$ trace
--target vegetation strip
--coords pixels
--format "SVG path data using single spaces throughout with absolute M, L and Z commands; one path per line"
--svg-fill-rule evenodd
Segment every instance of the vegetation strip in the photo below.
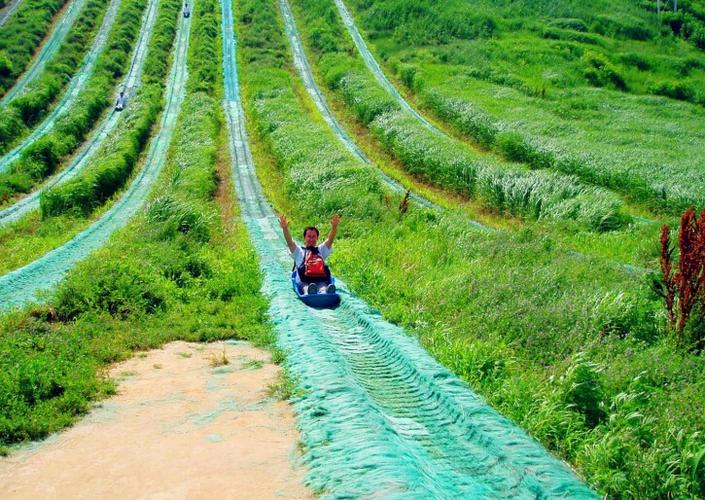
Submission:
M 114 231 L 125 225 L 144 203 L 154 181 L 159 174 L 164 163 L 169 143 L 174 130 L 176 118 L 185 93 L 186 77 L 186 59 L 189 41 L 190 19 L 181 16 L 174 51 L 174 57 L 166 93 L 166 104 L 157 136 L 151 142 L 144 166 L 129 188 L 108 212 L 89 228 L 79 234 L 66 244 L 24 267 L 0 277 L 0 303 L 4 309 L 20 306 L 35 298 L 37 291 L 49 289 L 60 281 L 64 274 L 80 260 L 86 257 L 89 253 L 103 245 Z
M 363 302 L 349 294 L 343 283 L 344 303 L 338 310 L 318 311 L 307 308 L 292 293 L 287 270 L 290 264 L 275 216 L 262 194 L 248 147 L 239 89 L 234 46 L 231 5 L 223 0 L 224 63 L 226 83 L 226 110 L 233 154 L 233 172 L 246 223 L 259 254 L 264 275 L 264 290 L 271 300 L 270 312 L 279 333 L 279 344 L 289 352 L 288 367 L 297 378 L 304 382 L 304 394 L 293 400 L 307 451 L 305 457 L 311 468 L 310 482 L 315 490 L 332 495 L 407 494 L 439 495 L 546 492 L 592 497 L 591 492 L 575 479 L 567 468 L 544 452 L 518 429 L 490 409 L 451 374 L 432 361 L 417 343 L 370 311 Z M 525 460 L 529 460 L 536 475 L 531 474 Z M 477 421 L 464 420 L 474 413 Z
M 335 134 L 350 152 L 363 162 L 371 167 L 375 168 L 373 164 L 354 142 L 331 112 L 324 97 L 315 81 L 308 62 L 289 4 L 287 0 L 280 0 L 280 5 L 292 51 L 294 63 L 300 75 L 309 94 L 323 117 Z M 379 174 L 385 184 L 398 193 L 404 193 L 406 188 L 380 170 Z M 413 201 L 427 208 L 442 209 L 437 205 L 415 193 L 409 194 Z M 473 223 L 484 229 L 487 227 L 473 221 Z
M 104 118 L 89 139 L 84 143 L 68 165 L 59 173 L 43 185 L 41 189 L 48 189 L 68 181 L 81 172 L 95 156 L 103 143 L 113 132 L 123 116 L 111 108 L 108 115 Z M 120 86 L 125 88 L 125 95 L 130 99 L 135 96 L 144 66 L 145 56 L 157 13 L 158 0 L 151 0 L 144 14 L 139 38 L 132 59 L 128 73 Z M 5 209 L 0 211 L 0 226 L 16 221 L 32 210 L 39 208 L 41 191 L 37 189 L 27 196 Z
M 104 47 L 112 24 L 115 19 L 121 0 L 111 0 L 103 17 L 103 21 L 90 49 L 83 59 L 82 63 L 68 84 L 60 100 L 40 124 L 36 126 L 29 136 L 18 145 L 0 158 L 0 172 L 7 170 L 11 163 L 16 160 L 25 149 L 43 135 L 50 131 L 62 115 L 70 109 L 88 82 L 94 69 L 97 58 Z M 32 91 L 11 104 L 12 107 L 26 97 L 33 100 Z M 39 110 L 34 108 L 35 105 L 41 107 L 39 103 L 34 102 L 28 106 L 35 110 L 33 114 L 37 116 L 41 114 Z M 36 93 L 41 94 L 47 89 L 41 88 Z M 48 100 L 41 100 L 48 105 Z M 51 79 L 51 75 L 46 78 Z
M 7 20 L 12 14 L 16 10 L 23 0 L 12 0 L 9 4 L 4 6 L 0 11 L 0 27 L 4 25 Z
M 64 15 L 41 48 L 40 52 L 36 56 L 30 66 L 6 93 L 0 102 L 1 105 L 5 106 L 14 98 L 24 92 L 27 87 L 40 73 L 49 60 L 53 57 L 60 47 L 62 42 L 75 22 L 86 0 L 68 0 L 71 2 L 65 11 Z
M 9 167 L 7 171 L 0 173 L 0 199 L 4 202 L 15 199 L 18 194 L 28 192 L 37 184 L 57 170 L 66 156 L 78 148 L 106 108 L 111 108 L 115 105 L 112 96 L 113 87 L 124 72 L 140 28 L 141 15 L 147 6 L 141 0 L 123 0 L 116 20 L 110 33 L 107 47 L 99 58 L 90 80 L 69 113 L 65 113 L 52 129 L 45 135 L 30 145 Z

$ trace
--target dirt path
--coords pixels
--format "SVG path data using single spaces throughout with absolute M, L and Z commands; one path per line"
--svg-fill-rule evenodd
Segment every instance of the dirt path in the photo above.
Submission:
M 197 344 L 174 342 L 161 349 L 141 354 L 114 367 L 109 374 L 120 381 L 117 395 L 109 399 L 74 427 L 36 446 L 16 452 L 0 460 L 0 490 L 4 499 L 19 498 L 307 498 L 312 495 L 302 484 L 304 471 L 295 465 L 298 436 L 289 404 L 266 397 L 266 387 L 276 381 L 280 369 L 269 362 L 269 354 L 244 343 Z M 213 356 L 221 357 L 224 351 L 231 364 L 214 368 L 209 365 Z

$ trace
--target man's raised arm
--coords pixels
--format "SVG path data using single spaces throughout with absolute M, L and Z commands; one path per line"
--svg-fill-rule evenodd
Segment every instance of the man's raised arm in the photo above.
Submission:
M 332 248 L 333 243 L 336 236 L 338 224 L 339 224 L 340 218 L 339 214 L 335 213 L 331 220 L 331 229 L 327 238 L 324 244 L 329 248 Z
M 279 222 L 281 227 L 289 249 L 292 253 L 296 250 L 297 246 L 292 237 L 290 233 L 288 225 L 288 221 L 285 215 L 281 215 L 279 218 Z

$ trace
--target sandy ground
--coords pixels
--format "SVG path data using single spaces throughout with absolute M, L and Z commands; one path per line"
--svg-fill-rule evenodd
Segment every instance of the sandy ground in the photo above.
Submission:
M 269 363 L 269 354 L 244 343 L 197 344 L 174 342 L 161 349 L 141 354 L 112 368 L 109 374 L 120 381 L 117 395 L 105 401 L 75 426 L 40 443 L 25 447 L 0 460 L 0 498 L 165 498 L 310 498 L 312 494 L 302 485 L 304 470 L 296 465 L 298 436 L 289 404 L 267 398 L 266 388 L 277 379 L 279 368 Z M 223 349 L 231 364 L 214 368 L 209 365 L 213 355 L 222 356 Z

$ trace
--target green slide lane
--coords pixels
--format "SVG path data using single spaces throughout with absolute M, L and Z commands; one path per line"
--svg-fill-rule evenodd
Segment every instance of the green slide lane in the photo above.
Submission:
M 78 16 L 86 0 L 72 0 L 70 5 L 66 9 L 63 16 L 47 39 L 34 59 L 31 65 L 19 78 L 0 101 L 0 105 L 5 106 L 12 100 L 19 95 L 23 93 L 29 83 L 40 74 L 46 64 L 53 56 L 59 48 L 65 37 Z
M 276 217 L 261 191 L 249 148 L 238 82 L 232 7 L 228 0 L 221 0 L 226 112 L 234 180 L 245 223 L 259 255 L 264 279 L 264 291 L 270 299 L 270 316 L 275 323 L 279 346 L 288 352 L 287 364 L 292 376 L 301 383 L 302 393 L 293 399 L 305 451 L 304 458 L 309 469 L 308 484 L 328 497 L 443 498 L 487 498 L 506 497 L 597 498 L 564 464 L 554 458 L 524 432 L 497 413 L 450 372 L 438 364 L 402 329 L 389 324 L 339 282 L 343 303 L 335 310 L 313 310 L 300 303 L 291 289 L 288 271 L 292 265 Z
M 414 109 L 409 103 L 399 92 L 395 86 L 390 82 L 377 62 L 355 24 L 353 17 L 347 8 L 343 0 L 334 0 L 344 24 L 354 42 L 360 56 L 379 84 L 389 92 L 403 109 L 418 120 L 422 124 L 427 128 L 439 134 L 445 134 Z M 641 216 L 633 216 L 633 218 L 641 223 L 648 224 L 654 224 L 658 222 L 655 220 Z
M 79 261 L 104 244 L 114 231 L 124 226 L 128 221 L 144 204 L 154 182 L 159 175 L 164 164 L 169 144 L 174 131 L 181 104 L 185 95 L 187 76 L 187 60 L 191 20 L 181 16 L 175 42 L 174 57 L 165 94 L 166 105 L 162 115 L 159 131 L 151 141 L 144 166 L 124 194 L 99 220 L 65 244 L 24 267 L 0 277 L 0 310 L 20 306 L 37 298 L 36 293 L 50 288 L 60 281 L 65 273 Z
M 41 190 L 55 186 L 70 180 L 82 171 L 89 163 L 103 142 L 115 129 L 123 115 L 113 109 L 97 128 L 89 140 L 84 143 L 66 168 L 46 182 L 43 186 L 4 210 L 0 210 L 0 226 L 16 221 L 32 210 L 39 208 Z M 158 0 L 151 0 L 143 17 L 142 26 L 136 48 L 133 53 L 130 69 L 121 87 L 125 88 L 125 93 L 128 99 L 135 95 L 139 85 L 144 66 L 149 41 L 154 25 L 158 8 Z
M 70 107 L 76 100 L 91 76 L 97 59 L 103 49 L 117 12 L 121 0 L 111 0 L 98 33 L 90 50 L 85 56 L 81 66 L 69 83 L 63 96 L 51 112 L 19 145 L 0 158 L 0 172 L 4 172 L 10 167 L 11 163 L 17 159 L 23 151 L 40 137 L 51 130 L 63 114 L 68 111 Z
M 402 108 L 413 116 L 421 123 L 429 129 L 437 133 L 443 133 L 416 111 L 401 95 L 396 88 L 387 78 L 367 46 L 367 45 L 357 28 L 352 17 L 347 8 L 342 0 L 335 0 L 336 7 L 337 6 L 344 23 L 354 42 L 357 48 L 359 53 L 377 81 L 392 95 L 393 95 Z
M 286 32 L 292 51 L 294 63 L 307 91 L 324 119 L 336 136 L 352 154 L 365 164 L 374 168 L 373 164 L 357 145 L 334 116 L 328 107 L 325 97 L 316 83 L 314 78 L 289 4 L 287 0 L 280 0 L 279 4 L 285 23 Z M 408 189 L 378 169 L 379 174 L 383 181 L 389 188 L 398 193 L 403 193 Z M 442 209 L 437 205 L 413 192 L 410 197 L 418 204 L 427 208 Z
M 13 1 L 2 9 L 0 9 L 0 26 L 4 25 L 6 21 L 19 6 L 23 0 L 11 0 Z

